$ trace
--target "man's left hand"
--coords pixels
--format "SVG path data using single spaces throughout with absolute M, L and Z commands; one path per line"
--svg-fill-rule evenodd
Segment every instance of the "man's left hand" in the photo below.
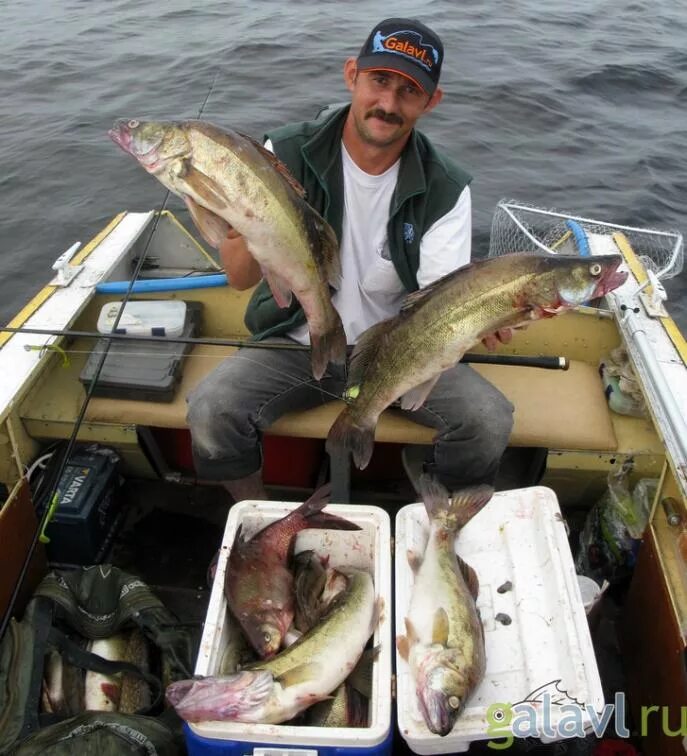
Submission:
M 512 340 L 513 329 L 509 328 L 504 328 L 498 330 L 492 334 L 488 335 L 482 339 L 482 343 L 490 352 L 495 351 L 499 344 L 507 344 Z

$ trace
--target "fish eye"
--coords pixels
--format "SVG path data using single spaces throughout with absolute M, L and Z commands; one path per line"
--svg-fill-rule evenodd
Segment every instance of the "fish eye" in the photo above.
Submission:
M 595 263 L 591 265 L 590 264 L 589 271 L 592 276 L 598 276 L 601 272 L 602 268 L 600 264 L 596 263 Z
M 138 127 L 141 123 L 137 120 L 133 119 L 128 121 L 128 127 L 132 129 L 138 128 Z
M 264 642 L 269 644 L 272 640 L 272 635 L 271 633 L 266 631 L 263 635 L 263 638 Z
M 459 697 L 455 696 L 450 696 L 448 699 L 448 704 L 450 708 L 454 710 L 458 710 L 460 708 L 461 702 Z

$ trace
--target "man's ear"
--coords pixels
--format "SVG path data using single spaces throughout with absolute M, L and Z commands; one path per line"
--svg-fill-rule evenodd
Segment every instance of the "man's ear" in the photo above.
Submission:
M 434 92 L 429 99 L 427 104 L 424 110 L 424 115 L 432 111 L 441 101 L 443 97 L 443 90 L 439 87 L 437 87 Z
M 357 63 L 355 58 L 349 57 L 345 62 L 343 67 L 344 81 L 349 91 L 353 91 L 357 74 Z

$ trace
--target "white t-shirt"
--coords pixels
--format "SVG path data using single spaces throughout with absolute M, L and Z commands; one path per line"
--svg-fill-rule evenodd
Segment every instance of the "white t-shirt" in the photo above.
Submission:
M 342 320 L 349 344 L 355 344 L 361 334 L 377 322 L 396 315 L 407 293 L 391 261 L 387 233 L 390 206 L 399 171 L 400 159 L 381 175 L 369 175 L 357 166 L 342 143 L 342 155 L 344 186 L 344 208 L 340 253 L 342 265 L 341 287 L 332 295 L 332 301 Z M 469 263 L 471 255 L 471 190 L 466 186 L 452 209 L 432 225 L 425 233 L 420 243 L 420 260 L 417 275 L 418 285 L 422 288 L 455 269 Z M 290 337 L 303 344 L 309 343 L 308 326 L 304 324 L 288 333 Z M 271 149 L 273 145 L 268 141 L 265 146 Z

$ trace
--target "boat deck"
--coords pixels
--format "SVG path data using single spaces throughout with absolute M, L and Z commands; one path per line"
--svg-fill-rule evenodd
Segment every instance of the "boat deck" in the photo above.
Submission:
M 515 411 L 511 445 L 633 454 L 662 454 L 662 447 L 650 423 L 644 420 L 613 414 L 608 409 L 597 370 L 593 365 L 573 359 L 568 371 L 496 365 L 476 365 L 475 369 L 499 388 L 514 403 Z M 186 359 L 182 379 L 172 402 L 166 403 L 126 399 L 92 398 L 86 411 L 86 425 L 120 426 L 133 424 L 161 428 L 186 428 L 186 397 L 199 381 L 224 359 L 237 350 L 231 348 L 196 346 Z M 65 368 L 57 361 L 44 377 L 38 390 L 24 401 L 20 414 L 30 435 L 39 438 L 66 438 L 71 431 L 85 397 L 85 389 L 78 379 L 93 341 L 82 339 L 70 346 L 70 364 Z M 279 419 L 269 431 L 273 435 L 325 439 L 331 425 L 343 406 L 342 401 L 332 401 L 312 410 L 290 413 Z M 383 413 L 376 434 L 377 441 L 391 443 L 431 443 L 434 432 L 391 411 Z

